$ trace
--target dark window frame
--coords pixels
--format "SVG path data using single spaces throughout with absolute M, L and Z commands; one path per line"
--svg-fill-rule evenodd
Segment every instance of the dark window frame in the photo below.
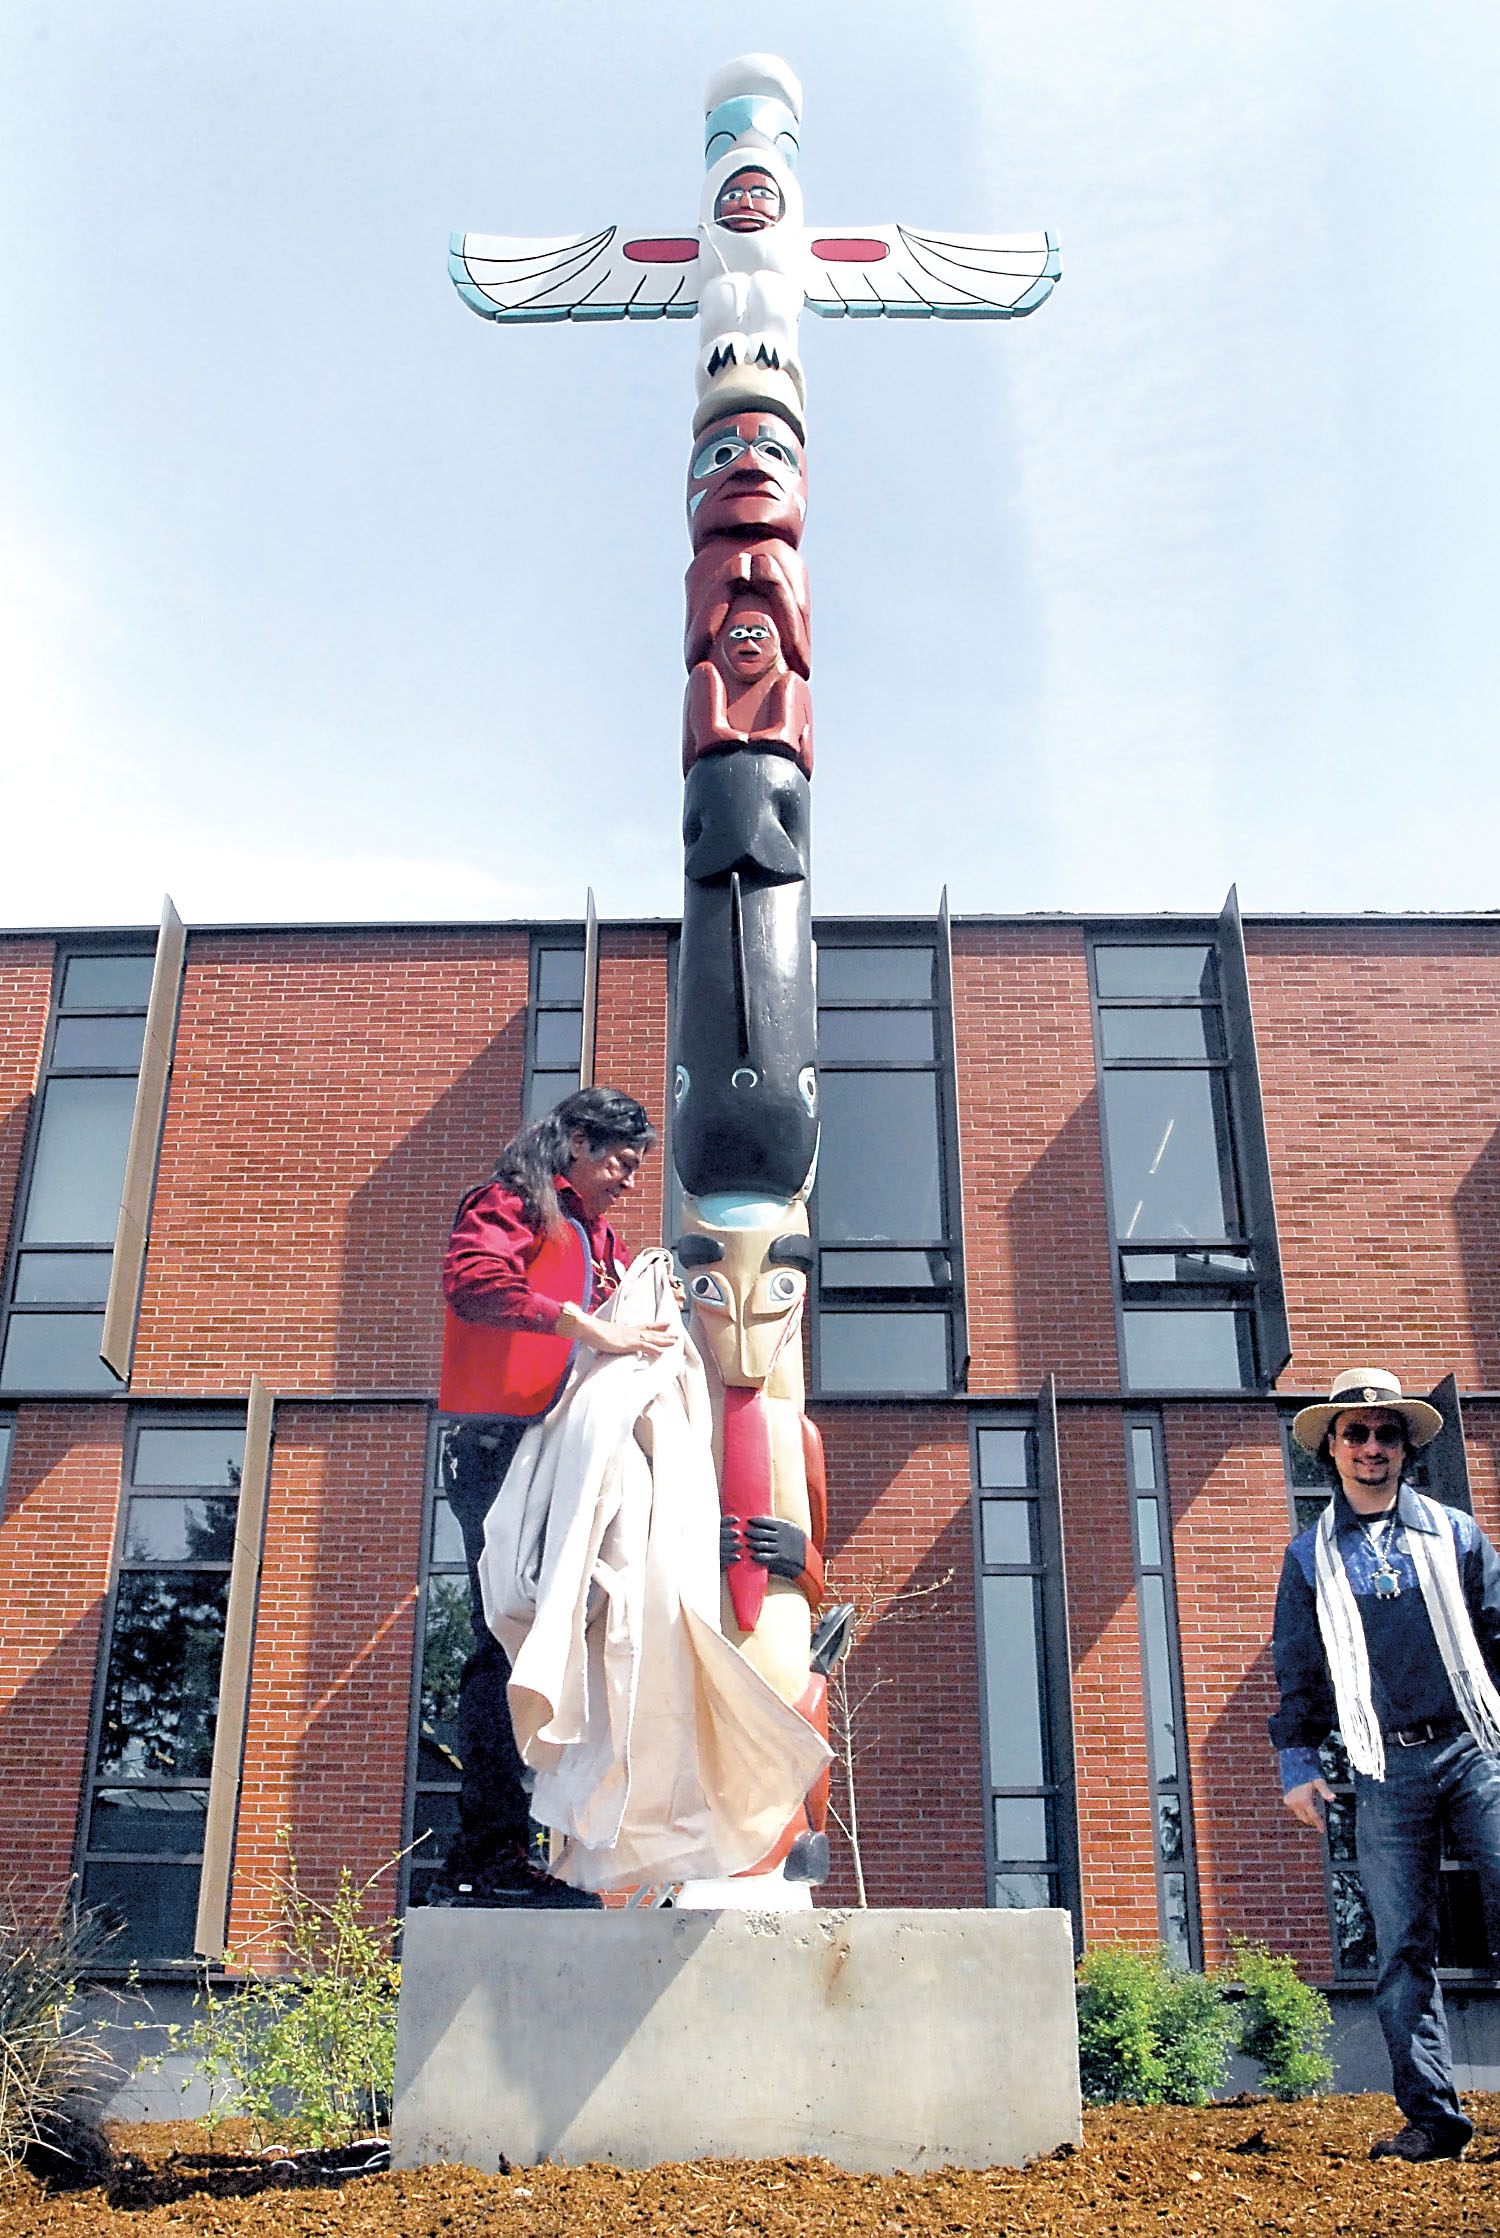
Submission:
M 1075 1953 L 1083 1948 L 1081 1849 L 1078 1820 L 1065 1552 L 1062 1529 L 1055 1382 L 1049 1375 L 1033 1407 L 991 1406 L 971 1411 L 969 1423 L 971 1521 L 985 1862 L 987 1906 L 996 1907 L 999 1878 L 1007 1873 L 1049 1878 L 1055 1904 L 1070 1912 Z M 989 1722 L 988 1646 L 983 1581 L 988 1576 L 1031 1576 L 1036 1582 L 1034 1606 L 1039 1612 L 1038 1687 L 1047 1780 L 1027 1786 L 995 1782 Z M 982 1508 L 986 1499 L 1019 1497 L 1036 1501 L 1038 1558 L 1026 1565 L 985 1561 Z M 1046 1862 L 1010 1860 L 997 1849 L 996 1802 L 1007 1799 L 1042 1801 L 1048 1807 L 1051 1855 Z M 1029 1462 L 1026 1487 L 988 1486 L 982 1482 L 980 1433 L 996 1430 L 1022 1431 L 1028 1440 Z
M 14 1207 L 0 1293 L 0 1362 L 4 1356 L 13 1317 L 34 1318 L 45 1316 L 98 1320 L 102 1337 L 109 1267 L 116 1247 L 114 1234 L 107 1243 L 36 1240 L 25 1237 L 27 1213 L 40 1145 L 47 1090 L 53 1080 L 139 1079 L 140 1067 L 58 1065 L 54 1058 L 60 1023 L 78 1017 L 139 1017 L 145 1025 L 150 986 L 137 1005 L 71 1005 L 64 1011 L 62 1001 L 68 967 L 75 958 L 93 956 L 155 959 L 156 935 L 136 933 L 72 935 L 55 946 L 47 1023 L 13 1202 Z M 94 1258 L 105 1266 L 104 1288 L 97 1301 L 43 1300 L 15 1302 L 14 1294 L 24 1256 Z M 106 1367 L 102 1382 L 86 1386 L 8 1386 L 3 1395 L 7 1403 L 28 1399 L 129 1402 L 128 1386 Z
M 1199 1391 L 1212 1395 L 1271 1389 L 1291 1354 L 1243 939 L 1235 891 L 1232 887 L 1218 919 L 1095 920 L 1085 930 L 1117 1351 L 1122 1389 L 1135 1401 Z M 1110 1150 L 1107 1075 L 1126 1072 L 1199 1074 L 1223 1081 L 1223 1108 L 1236 1220 L 1226 1237 L 1123 1237 L 1119 1232 Z M 1141 1310 L 1156 1313 L 1211 1311 L 1231 1316 L 1240 1369 L 1238 1382 L 1206 1386 L 1131 1383 L 1127 1347 L 1127 1319 Z M 1122 995 L 1099 991 L 1098 952 L 1116 947 L 1208 949 L 1215 959 L 1216 994 Z M 1107 1057 L 1102 1013 L 1125 1010 L 1218 1012 L 1225 1054 L 1182 1057 Z M 1175 1266 L 1170 1279 L 1127 1279 L 1128 1263 L 1170 1258 Z
M 434 1561 L 432 1553 L 438 1504 L 445 1499 L 440 1477 L 444 1438 L 456 1418 L 434 1411 L 430 1417 L 425 1449 L 412 1680 L 409 1707 L 402 1824 L 402 1851 L 396 1909 L 402 1917 L 412 1905 L 414 1878 L 421 1884 L 442 1870 L 443 1853 L 427 1842 L 415 1850 L 422 1796 L 429 1793 L 459 1793 L 460 1779 L 438 1782 L 420 1778 L 422 1734 L 421 1727 L 431 1578 L 451 1575 L 461 1582 L 466 1603 L 468 1598 L 467 1565 L 461 1558 L 457 1563 Z
M 1201 1971 L 1204 1963 L 1200 1896 L 1182 1660 L 1175 1583 L 1172 1510 L 1163 1420 L 1159 1409 L 1131 1407 L 1123 1416 L 1133 1574 L 1136 1593 L 1147 1748 L 1151 1777 L 1153 1813 L 1153 1855 L 1161 1939 L 1169 1948 L 1172 1940 L 1168 1881 L 1177 1876 L 1183 1881 L 1187 1965 Z M 1169 1700 L 1165 1706 L 1154 1703 L 1146 1592 L 1142 1582 L 1150 1576 L 1161 1580 L 1165 1636 L 1164 1643 Z M 1173 1793 L 1177 1798 L 1181 1861 L 1169 1861 L 1162 1856 L 1160 1803 Z M 1163 1706 L 1170 1713 L 1177 1766 L 1175 1776 L 1165 1778 L 1156 1760 L 1155 1732 Z M 1149 1562 L 1141 1542 L 1139 1500 L 1152 1499 L 1157 1511 L 1158 1559 Z M 1138 1483 L 1132 1432 L 1144 1430 L 1152 1441 L 1154 1482 L 1149 1486 Z
M 584 923 L 533 930 L 530 936 L 524 1063 L 521 1110 L 523 1123 L 542 1115 L 579 1088 L 586 1055 L 592 1068 L 592 1036 L 589 1009 L 589 927 Z M 572 1016 L 578 1019 L 579 1063 L 570 1076 L 567 1067 L 538 1062 L 537 1043 L 542 1018 Z M 580 991 L 577 1000 L 560 1001 L 550 996 L 544 999 L 541 987 L 542 956 L 551 952 L 576 953 L 580 959 Z M 549 1099 L 533 1111 L 537 1082 L 550 1082 Z
M 932 956 L 931 994 L 924 998 L 898 996 L 828 999 L 819 987 L 818 1011 L 927 1013 L 933 1020 L 932 1057 L 818 1059 L 819 1077 L 873 1073 L 930 1075 L 934 1081 L 941 1237 L 822 1240 L 818 1188 L 814 1187 L 809 1206 L 817 1272 L 810 1296 L 810 1400 L 835 1403 L 936 1402 L 966 1389 L 968 1360 L 951 956 L 946 910 L 936 919 L 820 920 L 813 925 L 815 949 L 927 950 Z M 916 1315 L 942 1323 L 945 1375 L 940 1386 L 851 1387 L 823 1382 L 823 1315 Z M 919 1251 L 944 1264 L 930 1267 L 926 1285 L 828 1283 L 823 1279 L 824 1253 L 855 1259 L 899 1251 Z
M 135 1401 L 125 1419 L 115 1528 L 108 1589 L 101 1624 L 73 1854 L 74 1883 L 88 1901 L 86 1877 L 90 1863 L 119 1862 L 197 1867 L 201 1878 L 203 1852 L 141 1852 L 96 1850 L 89 1839 L 97 1793 L 137 1786 L 148 1792 L 202 1790 L 206 1825 L 211 1773 L 163 1777 L 146 1782 L 98 1770 L 122 1577 L 155 1572 L 223 1575 L 227 1592 L 233 1565 L 233 1550 L 220 1562 L 125 1560 L 126 1537 L 133 1498 L 239 1497 L 239 1488 L 192 1486 L 135 1486 L 136 1447 L 142 1429 L 247 1430 L 246 1409 L 226 1404 L 168 1408 Z M 107 1952 L 90 1973 L 106 1980 L 131 1972 L 144 1979 L 181 1979 L 185 1970 L 202 1967 L 192 1951 L 178 1956 L 114 1961 Z

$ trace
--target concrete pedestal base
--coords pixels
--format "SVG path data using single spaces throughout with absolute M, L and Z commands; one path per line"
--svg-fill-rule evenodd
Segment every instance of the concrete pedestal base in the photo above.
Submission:
M 706 1912 L 555 1913 L 417 1910 L 406 1917 L 392 2137 L 395 2167 L 459 2161 L 487 2171 L 509 2163 L 608 2161 L 638 2167 L 678 2160 L 818 2155 L 856 2173 L 1017 2164 L 1082 2138 L 1069 1918 L 1062 1911 Z

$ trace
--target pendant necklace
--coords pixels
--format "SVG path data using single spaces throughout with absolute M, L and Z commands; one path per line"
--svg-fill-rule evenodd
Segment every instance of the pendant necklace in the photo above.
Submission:
M 1399 1577 L 1390 1560 L 1391 1543 L 1397 1523 L 1397 1511 L 1393 1508 L 1385 1520 L 1384 1536 L 1379 1534 L 1377 1526 L 1373 1523 L 1367 1526 L 1376 1564 L 1373 1589 L 1376 1596 L 1387 1599 L 1399 1597 L 1402 1589 Z

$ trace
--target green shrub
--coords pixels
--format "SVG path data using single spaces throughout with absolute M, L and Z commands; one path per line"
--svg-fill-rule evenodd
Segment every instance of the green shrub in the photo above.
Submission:
M 1300 1980 L 1289 1954 L 1272 1955 L 1266 1945 L 1233 1937 L 1234 1956 L 1226 1977 L 1243 1986 L 1245 1994 L 1240 2017 L 1240 2050 L 1261 2065 L 1263 2086 L 1276 2098 L 1287 2100 L 1308 2096 L 1332 2079 L 1334 2069 L 1327 2050 L 1333 2018 L 1327 2001 L 1316 1989 Z
M 1202 2104 L 1227 2081 L 1229 2058 L 1237 2037 L 1237 2023 L 1217 1980 L 1173 1967 L 1165 1950 L 1106 1944 L 1090 1950 L 1078 1965 L 1077 1986 L 1081 2079 L 1087 2103 Z
M 198 2019 L 167 2028 L 169 2052 L 195 2054 L 196 2068 L 183 2089 L 202 2076 L 210 2086 L 210 2108 L 203 2121 L 211 2129 L 231 2115 L 252 2122 L 256 2144 L 284 2138 L 323 2147 L 376 2131 L 388 2114 L 393 2085 L 399 1967 L 390 1954 L 396 1921 L 367 1924 L 363 1916 L 366 1897 L 389 1863 L 357 1889 L 346 1867 L 331 1904 L 319 1904 L 302 1889 L 288 1828 L 280 1830 L 287 1868 L 275 1877 L 281 1912 L 258 1960 L 227 1952 L 225 1965 L 239 1971 L 240 1982 L 220 1986 L 205 1974 Z M 166 2052 L 143 2063 L 159 2068 Z
M 96 1910 L 80 1910 L 69 1894 L 28 1910 L 8 1892 L 0 1896 L 0 2162 L 10 2169 L 39 2146 L 64 2160 L 90 2156 L 99 2149 L 86 2104 L 92 2089 L 115 2069 L 92 2024 L 71 2016 L 79 1975 L 99 1960 L 120 1927 Z

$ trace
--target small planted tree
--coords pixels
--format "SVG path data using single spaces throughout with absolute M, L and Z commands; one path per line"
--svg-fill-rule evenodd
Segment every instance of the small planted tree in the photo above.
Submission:
M 829 1601 L 846 1601 L 854 1610 L 849 1644 L 829 1675 L 829 1734 L 837 1772 L 828 1812 L 849 1843 L 858 1908 L 869 1908 L 860 1844 L 856 1772 L 864 1713 L 875 1697 L 894 1681 L 887 1677 L 866 1674 L 863 1664 L 853 1669 L 860 1648 L 878 1623 L 907 1624 L 929 1621 L 936 1602 L 953 1582 L 953 1568 L 924 1583 L 895 1586 L 882 1566 L 852 1584 L 841 1574 L 836 1583 L 830 1569 L 828 1580 Z
M 301 1885 L 289 1828 L 281 1828 L 286 1867 L 272 1878 L 279 1898 L 279 1915 L 255 1952 L 226 1953 L 226 1964 L 240 1980 L 219 1984 L 205 1974 L 197 2019 L 168 2029 L 168 2051 L 193 2054 L 196 2074 L 207 2079 L 212 2099 L 204 2123 L 211 2129 L 230 2116 L 250 2120 L 257 2145 L 285 2139 L 323 2148 L 379 2132 L 388 2115 L 393 2086 L 399 1965 L 391 1956 L 397 1921 L 365 1919 L 370 1891 L 398 1860 L 392 1858 L 358 1887 L 345 1867 L 331 1902 L 317 1902 Z M 160 2067 L 165 2052 L 146 2062 Z

